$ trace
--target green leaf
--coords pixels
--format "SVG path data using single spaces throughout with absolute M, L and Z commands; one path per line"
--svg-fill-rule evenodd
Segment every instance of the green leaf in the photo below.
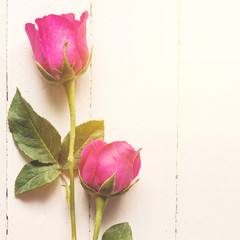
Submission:
M 56 129 L 48 121 L 37 114 L 21 95 L 18 89 L 13 99 L 9 110 L 8 117 L 10 131 L 11 131 L 16 144 L 20 150 L 21 150 L 29 157 L 34 160 L 37 160 L 42 163 L 56 163 L 57 161 L 61 146 L 61 137 Z
M 115 170 L 114 174 L 103 183 L 98 192 L 102 194 L 107 196 L 111 195 L 114 190 L 115 186 L 116 175 L 116 171 Z
M 38 187 L 41 187 L 55 180 L 61 173 L 59 169 L 59 165 L 57 164 L 50 165 L 42 164 L 37 161 L 33 161 L 31 162 L 26 164 L 22 169 L 16 179 L 15 184 L 15 194 L 17 195 L 34 189 Z
M 83 148 L 90 143 L 90 138 L 93 140 L 104 140 L 104 121 L 100 121 L 92 120 L 94 121 L 89 121 L 82 124 L 76 127 L 76 135 L 74 151 L 74 168 L 77 169 L 79 164 L 79 161 L 81 157 L 81 153 Z M 63 170 L 64 169 L 68 169 L 68 165 L 67 160 L 69 149 L 69 143 L 70 135 L 68 132 L 68 134 L 64 139 L 62 145 L 61 151 L 59 155 L 59 163 Z
M 126 222 L 122 223 L 114 225 L 105 231 L 102 237 L 102 240 L 132 240 L 132 233 L 130 225 Z

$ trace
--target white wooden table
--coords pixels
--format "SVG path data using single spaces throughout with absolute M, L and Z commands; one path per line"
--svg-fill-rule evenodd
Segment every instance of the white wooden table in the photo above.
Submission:
M 40 77 L 32 58 L 31 48 L 23 26 L 28 22 L 34 22 L 35 18 L 52 13 L 60 14 L 74 12 L 77 18 L 86 9 L 92 14 L 88 22 L 88 37 L 89 47 L 93 44 L 94 50 L 91 68 L 78 83 L 76 91 L 77 124 L 92 119 L 105 119 L 106 141 L 126 140 L 136 148 L 143 148 L 141 153 L 142 163 L 140 174 L 141 181 L 129 192 L 117 200 L 111 201 L 106 209 L 100 234 L 113 224 L 128 221 L 132 227 L 134 240 L 240 240 L 240 208 L 240 13 L 240 0 L 168 0 L 95 0 L 75 0 L 71 1 L 57 0 L 0 0 L 0 112 L 0 127 L 1 131 L 0 152 L 0 239 L 15 240 L 70 239 L 70 216 L 61 179 L 46 187 L 25 194 L 19 197 L 14 197 L 14 182 L 17 174 L 26 162 L 26 158 L 17 150 L 7 126 L 6 119 L 8 109 L 17 87 L 38 113 L 52 121 L 63 137 L 68 131 L 69 125 L 68 106 L 62 89 L 46 84 Z M 85 193 L 76 178 L 76 207 L 78 239 L 88 240 L 92 237 L 94 222 L 94 204 Z

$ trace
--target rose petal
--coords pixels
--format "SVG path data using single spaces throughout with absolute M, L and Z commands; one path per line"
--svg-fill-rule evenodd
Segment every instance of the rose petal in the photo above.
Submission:
M 107 143 L 101 140 L 97 140 L 93 141 L 94 140 L 90 139 L 92 142 L 93 146 L 94 146 L 96 151 L 97 151 L 98 154 L 99 152 L 103 147 L 107 145 Z
M 134 162 L 133 169 L 133 176 L 132 180 L 136 178 L 139 172 L 141 166 L 141 162 L 140 155 L 139 153 L 141 149 L 140 149 L 136 152 L 137 154 Z
M 52 70 L 55 68 L 61 70 L 63 62 L 63 47 L 66 42 L 70 42 L 69 43 L 66 49 L 66 54 L 70 65 L 72 65 L 75 61 L 74 70 L 82 68 L 82 62 L 77 50 L 77 42 L 76 31 L 73 23 L 68 19 L 69 17 L 58 16 L 53 14 L 44 17 L 36 19 L 37 24 L 39 29 L 39 35 L 42 49 L 45 56 Z
M 81 176 L 85 183 L 86 184 L 89 186 L 91 186 L 91 184 L 95 175 L 96 170 L 97 166 L 97 153 L 95 148 L 92 143 L 85 147 L 82 153 L 82 158 L 81 156 L 79 167 Z
M 85 67 L 86 64 L 88 60 L 89 54 L 88 45 L 87 47 L 86 32 L 86 22 L 89 16 L 88 12 L 86 11 L 83 13 L 82 14 L 80 20 L 80 22 L 76 21 L 75 24 L 75 26 L 77 30 L 77 44 L 79 55 L 81 56 L 82 64 L 82 68 Z
M 61 14 L 60 16 L 64 17 L 73 23 L 74 23 L 75 19 L 75 15 L 72 13 L 68 13 L 70 14 Z
M 50 73 L 50 69 L 47 61 L 44 55 L 43 54 L 40 43 L 39 34 L 38 30 L 36 30 L 35 25 L 30 23 L 27 23 L 25 26 L 25 30 L 27 34 L 31 45 L 35 60 L 47 71 Z
M 99 188 L 117 169 L 116 175 L 116 179 L 114 193 L 120 192 L 124 188 L 125 188 L 131 184 L 133 173 L 133 155 L 135 152 L 131 146 L 125 142 L 114 142 L 109 144 L 102 148 L 98 155 L 98 163 L 95 177 L 91 185 L 96 189 L 100 189 Z
M 90 150 L 92 146 L 93 145 L 89 144 L 88 145 L 84 147 L 81 154 L 81 158 L 79 164 L 79 168 L 81 174 L 82 170 L 82 169 L 85 163 L 85 161 L 86 161 L 89 154 Z

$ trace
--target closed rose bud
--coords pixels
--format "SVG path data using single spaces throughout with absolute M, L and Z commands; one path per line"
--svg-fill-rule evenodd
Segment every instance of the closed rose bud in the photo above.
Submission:
M 88 64 L 89 53 L 86 38 L 86 21 L 88 17 L 88 12 L 86 11 L 81 16 L 80 20 L 75 20 L 75 17 L 73 13 L 58 15 L 51 14 L 42 18 L 37 18 L 35 21 L 37 25 L 37 29 L 35 24 L 29 23 L 25 24 L 25 29 L 31 44 L 36 63 L 44 79 L 51 83 L 64 82 L 74 79 L 84 68 Z
M 79 165 L 79 172 L 83 187 L 92 195 L 98 195 L 111 198 L 111 196 L 115 196 L 123 192 L 129 188 L 131 184 L 131 182 L 135 179 L 139 172 L 141 163 L 140 156 L 140 150 L 135 151 L 133 147 L 124 141 L 118 141 L 108 144 L 100 140 L 93 141 L 83 149 L 82 154 Z
M 95 197 L 96 210 L 95 225 L 93 236 L 93 240 L 97 240 L 98 238 L 103 213 L 109 199 L 117 197 L 130 189 L 138 180 L 131 184 L 131 183 L 137 176 L 139 172 L 141 164 L 140 155 L 140 149 L 137 151 L 125 141 L 118 141 L 108 144 L 100 140 L 93 141 L 83 149 L 79 165 L 79 175 L 81 183 L 86 192 Z

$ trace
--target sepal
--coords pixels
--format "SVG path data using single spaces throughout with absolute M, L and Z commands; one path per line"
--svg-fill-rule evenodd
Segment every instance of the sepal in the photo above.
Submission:
M 80 72 L 76 74 L 77 79 L 78 78 L 86 72 L 90 64 L 92 57 L 93 50 L 93 46 L 92 45 L 91 51 L 89 55 L 88 60 L 85 66 Z
M 61 85 L 61 81 L 55 78 L 50 74 L 35 60 L 34 60 L 37 66 L 38 70 L 39 70 L 42 77 L 47 83 L 58 85 Z
M 85 184 L 83 179 L 82 178 L 79 169 L 78 171 L 80 182 L 85 191 L 90 195 L 94 197 L 102 197 L 106 199 L 113 199 L 118 197 L 129 191 L 131 187 L 137 183 L 140 179 L 138 179 L 126 188 L 122 190 L 122 191 L 115 194 L 112 194 L 114 190 L 115 186 L 116 176 L 116 172 L 114 172 L 114 174 L 104 182 L 98 191 L 95 190 Z
M 59 77 L 57 77 L 57 78 L 53 76 L 48 72 L 35 60 L 34 60 L 38 68 L 43 79 L 48 83 L 57 85 L 61 85 L 65 83 L 70 81 L 75 80 L 85 73 L 87 70 L 89 66 L 91 61 L 93 48 L 92 47 L 86 66 L 78 73 L 76 75 L 73 69 L 74 65 L 74 62 L 72 66 L 71 66 L 68 61 L 66 54 L 66 50 L 68 43 L 66 41 L 63 47 L 63 64 L 61 70 L 57 69 L 53 69 L 59 73 Z
M 128 191 L 131 190 L 129 189 L 133 187 L 133 185 L 134 185 L 141 179 L 138 179 L 135 181 L 130 185 L 126 188 L 124 189 L 120 192 L 113 195 L 111 195 L 112 200 L 114 198 L 116 198 L 122 195 Z
M 114 174 L 103 183 L 98 192 L 100 195 L 108 197 L 109 196 L 113 193 L 115 186 L 116 176 L 116 172 L 115 170 Z
M 98 195 L 97 191 L 96 191 L 85 184 L 82 178 L 79 170 L 78 169 L 78 173 L 80 181 L 80 182 L 85 191 L 91 196 L 97 196 Z
M 77 77 L 75 77 L 75 73 L 72 67 L 69 63 L 66 55 L 66 48 L 68 44 L 68 42 L 65 42 L 63 49 L 64 49 L 63 53 L 64 53 L 63 63 L 62 68 L 60 72 L 60 80 L 62 83 L 70 81 Z

